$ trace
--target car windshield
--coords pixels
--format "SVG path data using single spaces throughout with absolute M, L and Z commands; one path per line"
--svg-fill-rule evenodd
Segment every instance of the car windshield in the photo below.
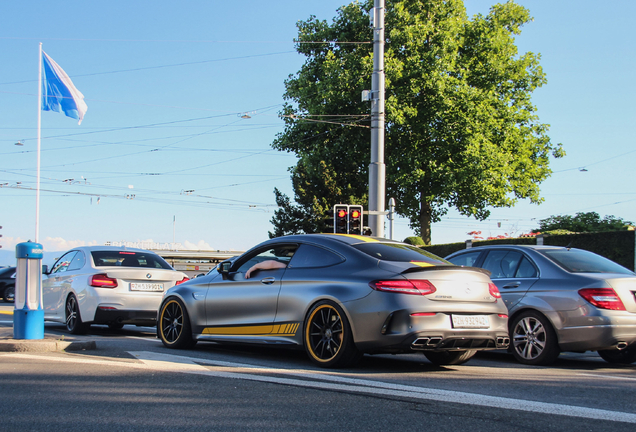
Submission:
M 14 268 L 10 267 L 8 268 L 4 268 L 0 269 L 0 277 L 9 276 L 14 272 Z
M 370 242 L 351 245 L 355 248 L 375 258 L 386 261 L 392 261 L 422 263 L 420 262 L 437 265 L 452 265 L 451 263 L 431 253 L 419 248 L 405 244 L 399 243 L 382 243 Z
M 634 273 L 622 266 L 606 258 L 591 252 L 583 250 L 562 248 L 560 249 L 539 250 L 539 252 L 570 272 L 577 273 L 609 273 L 628 274 L 633 275 Z
M 112 250 L 114 251 L 92 251 L 91 254 L 96 267 L 112 266 L 133 267 L 156 268 L 172 270 L 172 267 L 162 258 L 154 253 L 149 253 Z

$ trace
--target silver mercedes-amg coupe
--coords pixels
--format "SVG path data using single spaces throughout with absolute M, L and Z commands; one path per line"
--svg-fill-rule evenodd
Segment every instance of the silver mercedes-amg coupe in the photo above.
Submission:
M 158 315 L 157 333 L 165 346 L 171 348 L 190 348 L 199 341 L 297 346 L 305 349 L 312 362 L 324 367 L 344 367 L 353 365 L 365 354 L 422 352 L 434 364 L 462 364 L 480 350 L 508 348 L 507 310 L 487 272 L 480 269 L 459 267 L 420 249 L 403 243 L 365 236 L 329 234 L 310 234 L 281 237 L 265 241 L 237 258 L 220 263 L 216 270 L 165 291 Z

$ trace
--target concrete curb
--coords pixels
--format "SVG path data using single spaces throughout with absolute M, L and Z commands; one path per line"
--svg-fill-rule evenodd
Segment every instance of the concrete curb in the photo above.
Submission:
M 95 341 L 67 341 L 50 338 L 44 338 L 46 339 L 34 340 L 28 340 L 6 339 L 0 340 L 0 352 L 42 352 L 65 351 L 73 351 L 92 350 L 96 349 L 96 345 Z

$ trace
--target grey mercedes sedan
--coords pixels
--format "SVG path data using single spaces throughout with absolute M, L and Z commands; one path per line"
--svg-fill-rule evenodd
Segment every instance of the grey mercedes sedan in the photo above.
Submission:
M 403 243 L 365 236 L 330 234 L 310 234 L 275 238 L 260 244 L 237 258 L 220 263 L 215 271 L 165 291 L 158 315 L 157 333 L 165 346 L 171 348 L 189 348 L 199 341 L 290 346 L 304 349 L 312 361 L 322 367 L 351 367 L 366 353 L 423 353 L 432 362 L 439 365 L 464 363 L 480 350 L 508 348 L 507 308 L 485 270 L 461 268 L 422 250 Z
M 611 363 L 629 364 L 636 361 L 636 275 L 631 271 L 599 255 L 581 249 L 552 246 L 486 245 L 463 250 L 445 257 L 454 264 L 482 268 L 490 271 L 493 282 L 497 285 L 510 312 L 510 323 L 511 350 L 518 361 L 525 364 L 546 365 L 555 361 L 562 351 L 574 352 L 597 351 L 602 358 Z

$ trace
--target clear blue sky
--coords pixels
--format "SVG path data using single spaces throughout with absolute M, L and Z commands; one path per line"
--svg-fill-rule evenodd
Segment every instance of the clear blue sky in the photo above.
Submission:
M 102 244 L 108 241 L 177 241 L 190 248 L 244 250 L 267 238 L 274 207 L 273 187 L 293 195 L 287 168 L 295 163 L 295 156 L 274 151 L 269 145 L 284 123 L 276 116 L 283 102 L 284 79 L 299 70 L 304 58 L 294 52 L 295 23 L 312 15 L 331 21 L 344 1 L 242 1 L 190 0 L 182 2 L 129 0 L 56 2 L 30 0 L 1 3 L 0 41 L 0 185 L 0 220 L 3 250 L 12 250 L 16 243 L 35 237 L 35 176 L 36 156 L 38 43 L 69 74 L 88 102 L 88 111 L 80 127 L 75 120 L 53 112 L 42 112 L 42 183 L 40 241 L 48 251 L 65 250 L 78 244 Z M 563 143 L 567 157 L 552 161 L 553 176 L 540 186 L 546 203 L 538 206 L 521 202 L 513 209 L 493 209 L 491 218 L 483 223 L 451 213 L 433 227 L 433 243 L 464 241 L 469 231 L 481 230 L 484 236 L 507 233 L 522 234 L 538 226 L 538 220 L 553 215 L 592 211 L 636 221 L 632 168 L 636 159 L 633 134 L 636 88 L 633 77 L 636 39 L 631 21 L 636 14 L 636 1 L 620 0 L 603 3 L 584 1 L 527 0 L 518 2 L 529 8 L 534 19 L 517 39 L 520 52 L 540 52 L 549 83 L 533 95 L 542 122 L 550 124 L 551 140 Z M 495 0 L 466 0 L 469 14 L 486 13 Z M 396 237 L 400 240 L 412 234 L 405 220 L 397 220 Z

